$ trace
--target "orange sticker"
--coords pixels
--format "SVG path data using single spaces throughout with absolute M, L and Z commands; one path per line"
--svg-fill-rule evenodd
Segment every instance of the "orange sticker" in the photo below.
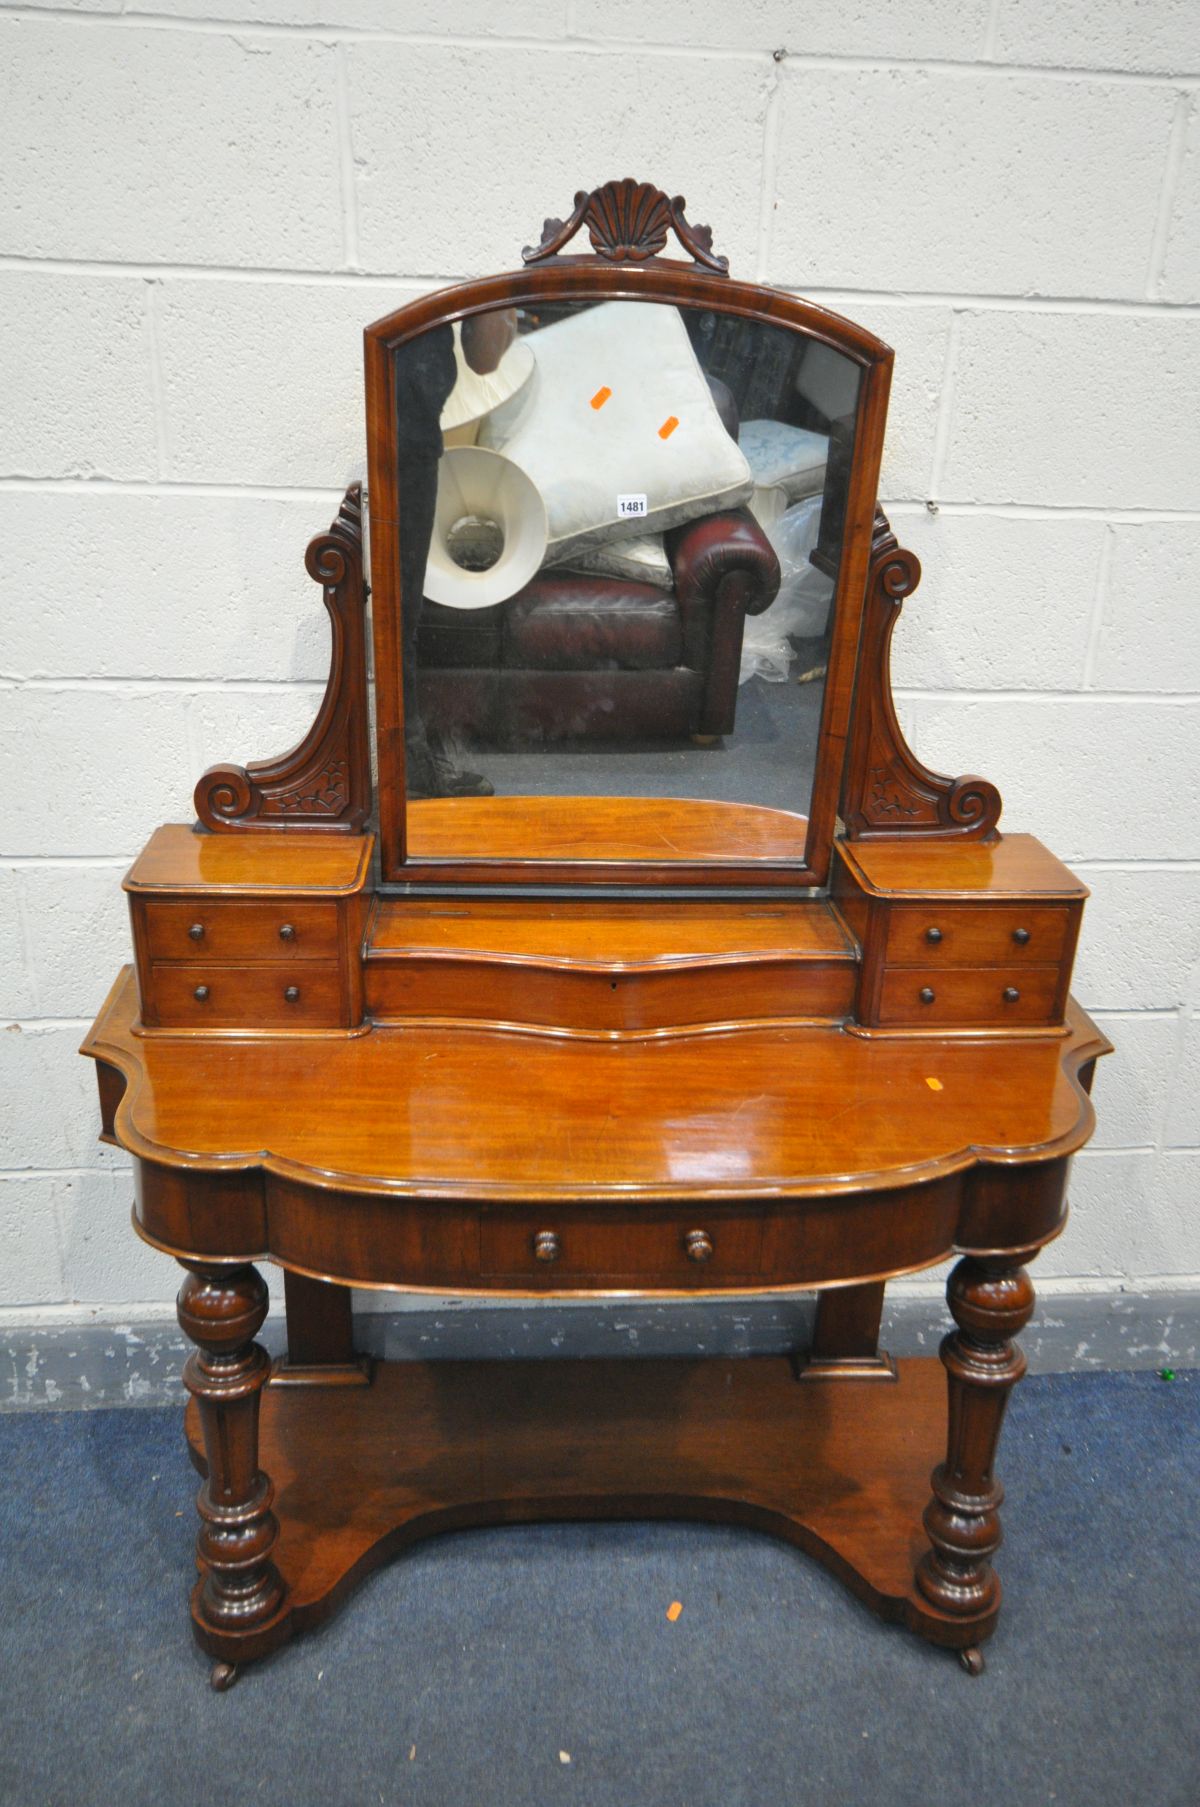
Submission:
M 940 1092 L 944 1089 L 941 1080 L 935 1077 L 926 1077 L 926 1085 L 932 1090 L 936 1092 Z
M 675 1601 L 668 1607 L 666 1615 L 669 1621 L 673 1623 L 677 1621 L 683 1610 L 682 1603 Z
M 591 406 L 595 411 L 603 407 L 612 394 L 611 388 L 603 385 L 591 398 Z
M 678 418 L 672 415 L 668 417 L 658 431 L 659 437 L 664 440 L 670 437 L 680 424 Z

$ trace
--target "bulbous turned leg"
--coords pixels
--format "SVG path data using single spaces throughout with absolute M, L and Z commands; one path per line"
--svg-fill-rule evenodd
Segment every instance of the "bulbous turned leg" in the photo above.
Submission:
M 202 1577 L 193 1596 L 193 1614 L 199 1626 L 217 1632 L 242 1631 L 271 1617 L 281 1605 L 285 1588 L 270 1556 L 279 1533 L 272 1510 L 273 1486 L 258 1466 L 259 1395 L 270 1374 L 270 1357 L 254 1339 L 266 1316 L 269 1292 L 260 1274 L 250 1265 L 226 1267 L 188 1263 L 188 1274 L 178 1295 L 177 1312 L 182 1329 L 198 1346 L 185 1365 L 183 1380 L 199 1406 L 208 1474 L 196 1500 L 201 1522 L 196 1548 Z M 213 1684 L 228 1686 L 235 1669 L 229 1664 L 229 1677 Z
M 948 1436 L 946 1460 L 932 1472 L 933 1497 L 922 1519 L 932 1546 L 917 1565 L 916 1580 L 921 1593 L 943 1612 L 967 1618 L 984 1617 L 998 1606 L 1001 1585 L 990 1563 L 1001 1542 L 999 1510 L 1004 1491 L 994 1477 L 994 1460 L 1009 1391 L 1025 1370 L 1025 1358 L 1011 1337 L 1027 1323 L 1034 1306 L 1034 1288 L 1022 1264 L 1037 1250 L 994 1258 L 965 1257 L 955 1266 L 948 1283 L 947 1300 L 958 1328 L 944 1339 L 939 1352 L 948 1377 Z

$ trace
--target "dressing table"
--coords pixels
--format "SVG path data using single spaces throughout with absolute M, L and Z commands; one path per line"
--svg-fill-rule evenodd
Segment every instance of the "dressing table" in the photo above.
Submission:
M 96 1063 L 104 1137 L 134 1157 L 136 1232 L 185 1267 L 178 1319 L 189 1337 L 187 1439 L 202 1481 L 192 1623 L 215 1684 L 329 1617 L 363 1575 L 413 1541 L 448 1528 L 553 1518 L 672 1517 L 739 1523 L 786 1539 L 827 1566 L 874 1611 L 980 1668 L 999 1613 L 997 1440 L 1034 1299 L 1026 1264 L 1063 1228 L 1069 1158 L 1090 1136 L 1092 1066 L 1109 1045 L 1068 994 L 1085 888 L 1030 835 L 1000 832 L 996 787 L 928 771 L 905 744 L 890 700 L 889 641 L 920 570 L 875 505 L 892 351 L 864 329 L 798 297 L 735 280 L 678 198 L 628 180 L 583 193 L 511 272 L 425 296 L 365 331 L 374 694 L 370 715 L 362 494 L 355 487 L 306 555 L 333 628 L 329 686 L 308 738 L 281 758 L 206 772 L 189 822 L 160 827 L 126 878 L 136 965 L 119 976 L 83 1047 Z M 809 1290 L 819 1299 L 812 1344 L 787 1359 L 371 1363 L 355 1352 L 354 1287 L 473 1297 L 636 1299 Z M 885 1282 L 955 1257 L 941 1358 L 893 1361 L 878 1345 Z M 283 1270 L 288 1354 L 276 1364 L 255 1339 L 269 1306 L 260 1261 Z M 768 682 L 746 657 L 777 612 L 782 681 Z

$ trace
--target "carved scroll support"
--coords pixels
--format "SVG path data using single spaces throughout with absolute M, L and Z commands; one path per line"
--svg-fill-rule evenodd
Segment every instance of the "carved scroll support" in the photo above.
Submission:
M 522 254 L 527 265 L 558 255 L 581 228 L 586 226 L 594 253 L 607 262 L 642 262 L 661 253 L 671 231 L 696 265 L 720 275 L 728 274 L 728 259 L 713 252 L 711 227 L 689 223 L 685 216 L 686 201 L 682 195 L 671 197 L 653 185 L 628 178 L 575 194 L 573 211 L 567 219 L 549 218 L 544 221 L 542 238 L 538 245 L 525 247 Z
M 271 1508 L 275 1489 L 258 1465 L 259 1398 L 272 1370 L 269 1354 L 254 1339 L 266 1316 L 269 1292 L 258 1271 L 248 1264 L 228 1267 L 188 1262 L 188 1274 L 178 1295 L 177 1314 L 181 1327 L 198 1348 L 185 1364 L 183 1382 L 198 1404 L 208 1473 L 196 1500 L 201 1523 L 196 1545 L 200 1578 L 192 1595 L 192 1616 L 200 1644 L 215 1656 L 232 1647 L 220 1634 L 244 1634 L 275 1618 L 284 1604 L 285 1587 L 271 1557 L 280 1529 Z M 224 1688 L 232 1679 L 232 1664 L 221 1659 L 213 1673 L 213 1687 Z
M 1034 1306 L 1034 1288 L 1022 1264 L 1038 1251 L 1032 1250 L 996 1258 L 965 1257 L 954 1268 L 947 1286 L 948 1303 L 958 1328 L 944 1339 L 939 1353 L 948 1377 L 948 1435 L 946 1460 L 931 1475 L 933 1497 L 923 1516 L 931 1547 L 918 1564 L 915 1578 L 922 1594 L 945 1613 L 968 1618 L 992 1618 L 999 1604 L 1000 1584 L 991 1563 L 1001 1541 L 999 1509 L 1004 1493 L 994 1474 L 995 1456 L 1009 1392 L 1025 1371 L 1025 1357 L 1011 1338 L 1027 1323 Z
M 370 810 L 371 793 L 368 723 L 361 485 L 349 487 L 330 530 L 309 542 L 305 563 L 310 576 L 321 585 L 332 629 L 331 667 L 325 693 L 312 728 L 302 742 L 279 758 L 242 765 L 218 765 L 205 772 L 195 789 L 194 802 L 200 826 L 211 830 L 318 829 L 337 832 L 359 833 Z
M 914 591 L 920 579 L 920 563 L 913 553 L 900 547 L 883 512 L 877 510 L 860 647 L 854 711 L 843 789 L 841 812 L 849 839 L 890 838 L 910 833 L 925 838 L 994 839 L 1002 805 L 1000 794 L 991 782 L 976 776 L 949 777 L 932 772 L 917 759 L 905 740 L 895 713 L 891 687 L 890 662 L 891 639 L 904 598 Z

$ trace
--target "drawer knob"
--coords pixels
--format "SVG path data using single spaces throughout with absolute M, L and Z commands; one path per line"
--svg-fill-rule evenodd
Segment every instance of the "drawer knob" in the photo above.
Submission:
M 687 1233 L 684 1240 L 685 1251 L 689 1260 L 697 1264 L 705 1263 L 711 1259 L 714 1252 L 714 1246 L 711 1236 L 705 1231 L 697 1229 Z
M 1031 933 L 1027 928 L 1019 927 L 1013 930 L 1012 940 L 1019 946 L 1024 946 L 1028 944 L 1031 938 Z
M 290 923 L 285 923 L 280 926 L 278 933 L 280 939 L 286 942 L 294 941 L 296 934 L 295 926 Z
M 203 922 L 196 922 L 191 925 L 187 931 L 189 938 L 196 942 L 202 940 L 205 932 Z
M 561 1253 L 561 1242 L 557 1233 L 550 1231 L 544 1231 L 536 1233 L 533 1240 L 533 1252 L 538 1262 L 551 1263 L 557 1260 Z
M 932 987 L 926 986 L 921 988 L 919 995 L 920 1002 L 926 1005 L 931 1004 L 935 1001 L 936 993 Z
M 294 985 L 290 985 L 285 988 L 284 995 L 285 1001 L 292 1003 L 299 1001 L 300 995 L 300 990 L 298 986 Z
M 1020 992 L 1018 988 L 1010 985 L 1005 988 L 1002 995 L 1005 1002 L 1012 1003 L 1019 1001 L 1020 996 Z
M 210 995 L 208 986 L 200 983 L 195 989 L 193 994 L 196 1001 L 203 1003 L 207 1001 Z
M 932 944 L 939 944 L 943 939 L 943 932 L 939 927 L 931 926 L 925 932 L 925 939 Z

